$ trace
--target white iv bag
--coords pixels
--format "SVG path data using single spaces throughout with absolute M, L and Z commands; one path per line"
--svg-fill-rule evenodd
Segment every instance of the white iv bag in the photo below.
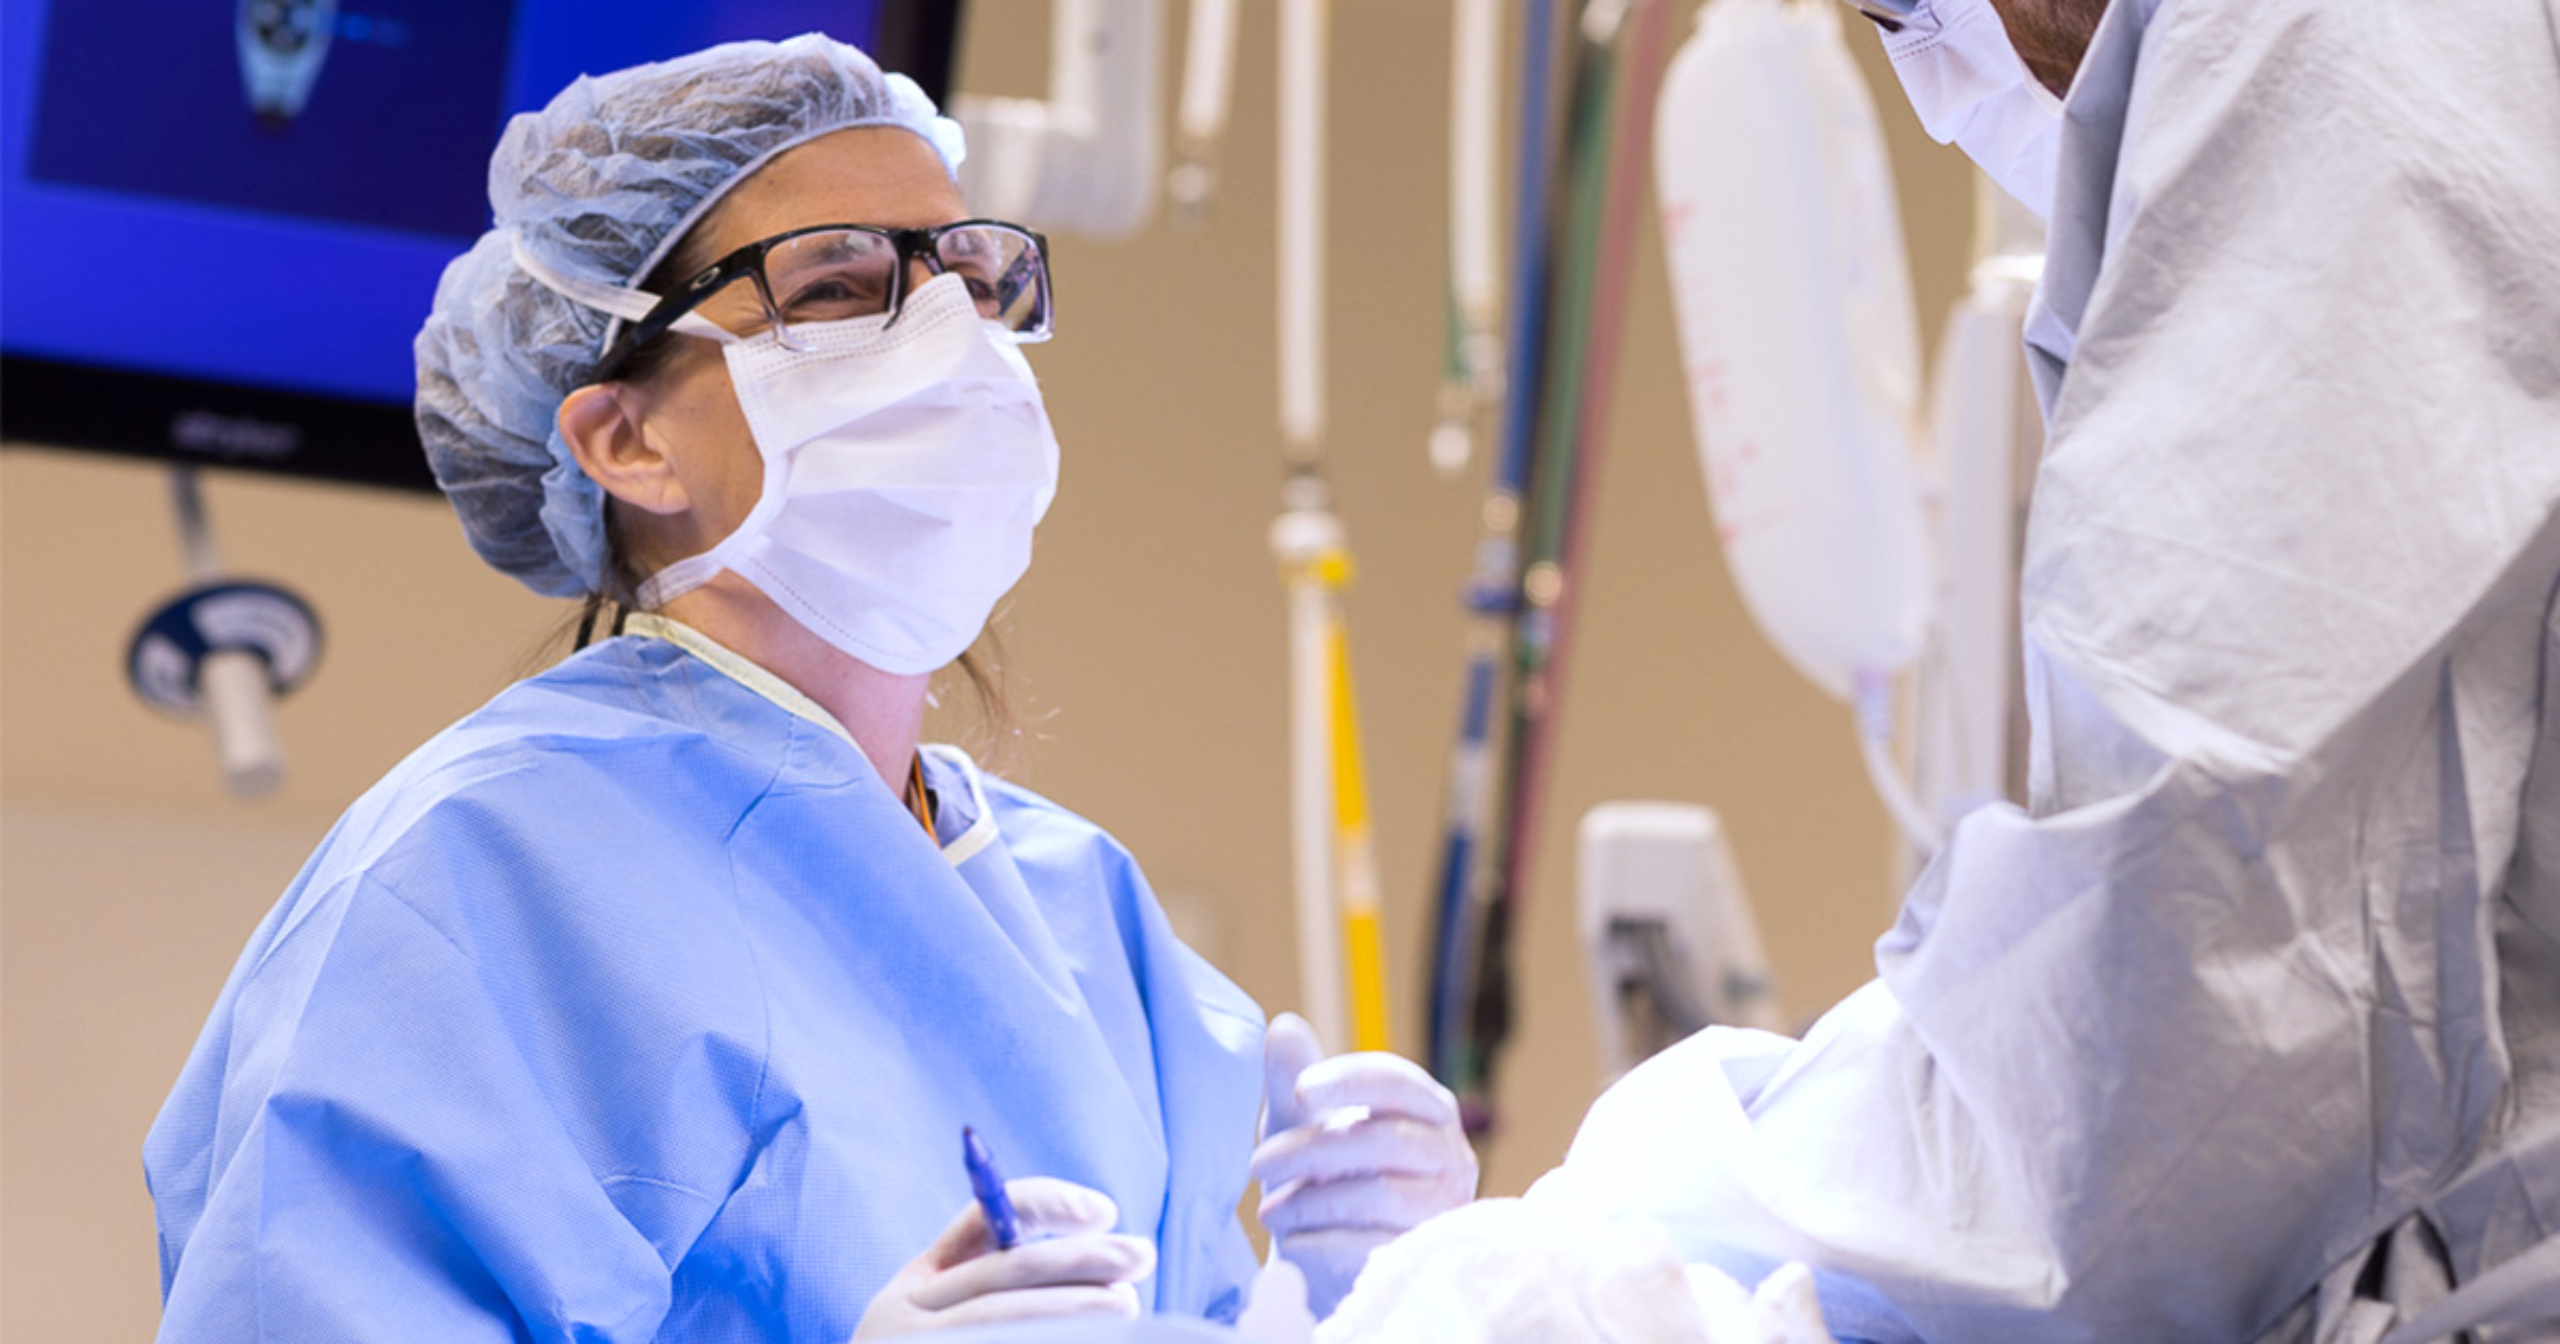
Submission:
M 1926 641 L 1931 588 L 1915 450 L 1921 382 L 1914 304 L 1893 186 L 1873 105 L 1842 39 L 1836 0 L 1714 0 L 1667 71 L 1657 115 L 1655 177 L 1693 421 L 1719 537 L 1745 604 L 1776 647 L 1806 677 L 1839 699 L 1912 663 Z

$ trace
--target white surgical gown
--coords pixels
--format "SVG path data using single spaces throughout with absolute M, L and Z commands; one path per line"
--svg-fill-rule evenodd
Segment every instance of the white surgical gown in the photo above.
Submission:
M 2560 6 L 2542 0 L 2114 0 L 2070 98 L 2046 292 L 2029 330 L 2050 420 L 2025 560 L 2023 619 L 2033 737 L 2031 806 L 1974 813 L 1920 880 L 1878 953 L 1880 975 L 1796 1042 L 1713 1030 L 1642 1066 L 1596 1104 L 1566 1163 L 1534 1193 L 1660 1219 L 1694 1256 L 1747 1276 L 1790 1258 L 1816 1265 L 1840 1336 L 1954 1341 L 2372 1339 L 2382 1324 L 2560 1233 L 2560 268 Z M 2482 1339 L 2552 1339 L 2560 1327 L 2533 1325 Z
M 783 684 L 679 626 L 651 625 L 668 637 L 616 637 L 516 686 L 421 749 L 348 811 L 250 942 L 147 1143 L 144 1158 L 160 1221 L 167 1341 L 846 1341 L 870 1297 L 968 1202 L 960 1127 L 976 1125 L 1010 1176 L 1059 1176 L 1111 1194 L 1125 1230 L 1161 1247 L 1150 1303 L 1166 1313 L 1228 1314 L 1255 1264 L 1236 1215 L 1258 1111 L 1261 1016 L 1248 998 L 1177 941 L 1129 855 L 1098 828 L 937 748 L 926 759 L 943 814 L 937 846 L 834 722 Z

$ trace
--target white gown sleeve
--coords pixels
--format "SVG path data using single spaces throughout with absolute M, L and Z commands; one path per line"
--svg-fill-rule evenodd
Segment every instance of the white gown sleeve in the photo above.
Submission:
M 1843 1339 L 2251 1339 L 2468 1162 L 2513 1119 L 2497 934 L 2515 879 L 2526 771 L 2556 737 L 2539 699 L 2560 555 L 2560 79 L 2552 8 L 2481 0 L 2341 6 L 2313 0 L 2117 0 L 2086 68 L 2130 80 L 2071 100 L 2122 109 L 2123 131 L 2102 195 L 2059 204 L 2056 222 L 2102 242 L 2037 485 L 2023 588 L 2034 802 L 1972 815 L 1911 893 L 1870 983 L 1796 1044 L 1712 1031 L 1642 1067 L 1595 1106 L 1567 1162 L 1532 1197 L 1582 1200 L 1664 1222 L 1692 1255 L 1746 1276 L 1791 1258 L 1814 1264 Z

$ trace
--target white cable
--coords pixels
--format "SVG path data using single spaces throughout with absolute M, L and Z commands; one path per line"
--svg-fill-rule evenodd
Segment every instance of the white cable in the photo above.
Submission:
M 1178 114 L 1178 132 L 1187 144 L 1214 145 L 1223 133 L 1230 108 L 1232 77 L 1236 52 L 1237 0 L 1193 0 L 1186 43 L 1186 66 Z
M 1502 340 L 1497 328 L 1496 185 L 1500 12 L 1495 0 L 1455 0 L 1451 49 L 1449 217 L 1449 290 L 1458 325 L 1455 368 L 1444 374 L 1436 420 L 1428 442 L 1428 459 L 1442 479 L 1457 479 L 1473 455 L 1473 423 L 1479 411 L 1498 402 L 1504 387 Z
M 1287 574 L 1290 622 L 1291 774 L 1291 826 L 1302 1001 L 1299 1008 L 1323 1042 L 1346 1042 L 1341 936 L 1335 879 L 1332 690 L 1329 636 L 1333 597 L 1314 569 L 1343 544 L 1339 520 L 1320 507 L 1292 507 L 1276 520 L 1270 535 L 1274 556 Z
M 1454 17 L 1451 119 L 1451 223 L 1452 277 L 1461 309 L 1471 332 L 1490 330 L 1495 314 L 1497 276 L 1494 231 L 1498 208 L 1495 179 L 1498 107 L 1499 11 L 1494 0 L 1457 0 Z
M 1893 682 L 1888 674 L 1860 670 L 1854 679 L 1854 706 L 1863 760 L 1873 787 L 1892 820 L 1911 842 L 1932 855 L 1944 845 L 1944 831 L 1915 796 L 1889 753 L 1893 735 Z
M 1280 416 L 1284 443 L 1296 461 L 1310 461 L 1321 444 L 1324 424 L 1324 390 L 1322 374 L 1324 219 L 1323 131 L 1326 0 L 1284 0 L 1280 8 L 1278 194 Z
M 1178 110 L 1176 162 L 1166 184 L 1183 223 L 1196 224 L 1202 218 L 1214 189 L 1215 158 L 1229 114 L 1236 50 L 1237 0 L 1193 0 L 1187 34 L 1184 75 Z

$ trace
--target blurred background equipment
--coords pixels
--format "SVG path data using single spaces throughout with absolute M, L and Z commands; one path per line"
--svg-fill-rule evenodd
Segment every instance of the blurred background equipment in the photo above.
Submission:
M 313 676 L 322 640 L 316 615 L 302 598 L 277 585 L 225 578 L 205 513 L 195 467 L 171 468 L 172 496 L 192 586 L 158 609 L 135 634 L 127 654 L 127 674 L 137 694 L 154 707 L 181 717 L 205 719 L 211 728 L 226 790 L 240 797 L 270 794 L 284 778 L 283 755 L 270 702 L 301 688 Z
M 1485 503 L 1477 573 L 1466 594 L 1477 623 L 1468 636 L 1464 714 L 1446 788 L 1449 824 L 1442 850 L 1430 1015 L 1433 1071 L 1459 1094 L 1473 1132 L 1492 1132 L 1494 1071 L 1515 1024 L 1513 937 L 1524 916 L 1564 696 L 1588 509 L 1605 449 L 1629 273 L 1670 11 L 1669 0 L 1584 0 L 1567 22 L 1572 64 L 1560 128 L 1546 125 L 1554 15 L 1544 2 L 1530 6 L 1524 40 L 1509 378 L 1504 383 L 1502 451 Z M 1507 672 L 1497 692 L 1489 668 Z
M 1050 11 L 1051 55 L 1047 96 L 1038 99 L 959 92 L 946 105 L 968 134 L 969 154 L 962 166 L 961 185 L 974 214 L 1031 223 L 1042 229 L 1118 237 L 1142 228 L 1151 216 L 1163 169 L 1162 76 L 1163 0 L 1054 0 Z
M 239 0 L 236 27 L 242 82 L 252 110 L 268 125 L 279 128 L 299 114 L 324 64 L 336 28 L 336 0 Z
M 1737 865 L 1715 812 L 1701 806 L 1662 802 L 1610 802 L 1591 809 L 1581 820 L 1578 865 L 1580 929 L 1601 1048 L 1601 1081 L 1605 1084 L 1669 1045 L 1712 1024 L 1783 1030 L 1774 981 Z
M 1494 0 L 1456 0 L 1451 47 L 1448 291 L 1444 321 L 1443 368 L 1436 423 L 1429 441 L 1429 462 L 1443 478 L 1455 479 L 1471 461 L 1478 421 L 1499 407 L 1504 385 L 1496 253 L 1501 14 Z
M 1966 810 L 2022 792 L 2015 611 L 2017 548 L 2041 425 L 2024 399 L 2020 333 L 2042 246 L 2033 217 L 1984 195 L 1971 294 L 1950 315 L 1934 386 L 1924 382 L 1908 252 L 1880 120 L 1848 45 L 1838 5 L 1819 0 L 1711 0 L 1665 73 L 1658 50 L 1669 6 L 1590 0 L 1559 16 L 1546 2 L 1527 6 L 1522 36 L 1507 382 L 1486 391 L 1470 354 L 1489 345 L 1466 186 L 1476 179 L 1463 112 L 1453 132 L 1451 292 L 1434 464 L 1463 464 L 1467 421 L 1497 403 L 1503 424 L 1468 601 L 1467 673 L 1445 795 L 1428 1038 L 1434 1071 L 1465 1098 L 1477 1133 L 1492 1132 L 1492 1077 L 1513 1025 L 1512 932 L 1529 893 L 1546 765 L 1555 749 L 1588 486 L 1602 452 L 1632 216 L 1649 165 L 1664 240 L 1679 353 L 1714 532 L 1740 596 L 1765 637 L 1801 676 L 1847 706 L 1871 788 L 1902 838 L 1878 884 L 1886 911 Z M 1613 1071 L 1710 1021 L 1778 1026 L 1762 965 L 1738 870 L 1712 815 L 1633 805 L 1587 818 L 1580 876 L 1594 1008 Z M 1453 107 L 1468 100 L 1477 35 L 1463 1 L 1456 11 Z M 1561 110 L 1548 111 L 1556 43 L 1571 49 Z
M 1237 0 L 1192 0 L 1186 36 L 1184 74 L 1177 119 L 1176 162 L 1168 174 L 1167 189 L 1181 223 L 1194 228 L 1204 221 L 1215 191 L 1218 159 L 1230 111 L 1237 44 Z

